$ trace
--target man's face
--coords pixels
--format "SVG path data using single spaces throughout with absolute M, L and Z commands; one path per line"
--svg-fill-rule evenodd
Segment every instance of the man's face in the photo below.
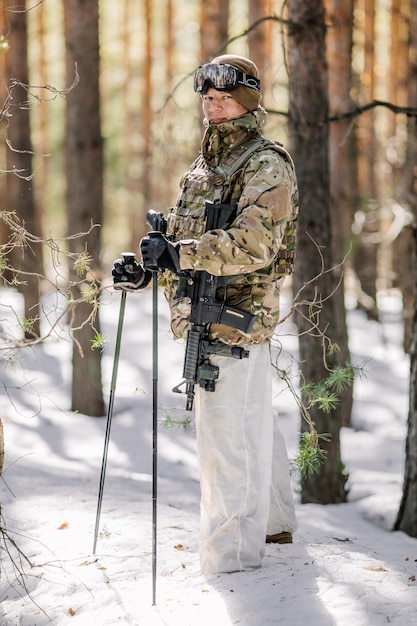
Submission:
M 233 98 L 232 94 L 227 92 L 219 91 L 213 88 L 209 88 L 206 94 L 202 96 L 202 107 L 205 118 L 210 122 L 217 124 L 239 117 L 246 113 L 247 109 Z

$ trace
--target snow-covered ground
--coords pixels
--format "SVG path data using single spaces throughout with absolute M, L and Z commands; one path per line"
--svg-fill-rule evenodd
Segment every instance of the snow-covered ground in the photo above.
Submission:
M 382 324 L 366 321 L 362 312 L 350 311 L 349 318 L 352 357 L 356 364 L 366 363 L 366 379 L 356 382 L 353 427 L 342 431 L 342 454 L 349 476 L 349 503 L 337 506 L 297 505 L 299 528 L 292 545 L 267 545 L 263 569 L 249 572 L 204 577 L 200 575 L 197 551 L 199 519 L 199 490 L 193 428 L 166 428 L 167 417 L 184 418 L 184 397 L 171 394 L 171 387 L 181 380 L 183 349 L 169 338 L 166 304 L 161 297 L 159 307 L 159 409 L 156 605 L 152 605 L 152 324 L 152 293 L 128 294 L 97 549 L 92 555 L 97 502 L 106 420 L 70 413 L 70 374 L 68 341 L 52 342 L 25 351 L 14 369 L 2 368 L 0 405 L 5 437 L 6 455 L 0 494 L 6 534 L 2 552 L 0 626 L 107 626 L 114 625 L 249 626 L 272 625 L 347 626 L 417 625 L 417 540 L 391 530 L 401 498 L 408 397 L 409 364 L 401 349 L 400 315 L 386 304 Z M 276 384 L 275 404 L 291 458 L 295 456 L 300 425 L 298 411 L 290 393 Z M 103 356 L 104 386 L 108 398 L 121 294 L 110 294 L 102 308 L 103 329 L 109 340 Z M 0 325 L 12 325 L 10 291 L 0 293 Z M 288 323 L 283 343 L 288 353 L 294 353 L 296 342 Z

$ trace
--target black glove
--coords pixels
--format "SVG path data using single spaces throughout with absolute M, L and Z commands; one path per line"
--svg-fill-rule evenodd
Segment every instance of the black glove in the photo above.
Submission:
M 126 291 L 134 291 L 146 287 L 152 278 L 152 273 L 144 268 L 136 261 L 134 253 L 122 253 L 122 258 L 116 260 L 113 265 L 112 272 L 114 288 L 117 290 L 122 289 Z
M 154 232 L 140 241 L 140 248 L 142 257 L 143 267 L 149 270 L 162 269 L 167 269 L 175 273 L 180 272 L 179 257 L 179 243 L 174 244 L 168 240 L 159 232 Z

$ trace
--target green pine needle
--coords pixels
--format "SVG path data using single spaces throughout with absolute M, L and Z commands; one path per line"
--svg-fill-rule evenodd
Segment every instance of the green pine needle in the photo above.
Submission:
M 36 318 L 28 318 L 24 317 L 21 321 L 21 325 L 22 329 L 25 333 L 34 334 L 34 326 L 36 322 Z
M 107 344 L 107 340 L 104 334 L 100 333 L 96 333 L 95 337 L 91 340 L 91 349 L 94 350 L 96 349 L 103 350 L 106 344 Z
M 330 388 L 335 390 L 335 392 L 339 394 L 347 388 L 351 386 L 353 383 L 355 375 L 355 370 L 351 363 L 347 363 L 346 366 L 337 365 L 329 375 L 326 381 L 326 385 Z
M 298 453 L 293 462 L 300 474 L 302 480 L 305 480 L 318 472 L 328 453 L 319 446 L 319 440 L 330 441 L 330 435 L 326 433 L 318 434 L 315 432 L 303 432 L 301 435 Z
M 188 431 L 192 422 L 192 421 L 189 417 L 185 417 L 185 415 L 183 419 L 175 419 L 168 414 L 165 414 L 161 423 L 162 427 L 167 429 L 176 428 L 181 428 L 186 431 Z
M 340 401 L 338 394 L 331 392 L 327 391 L 322 394 L 320 390 L 316 390 L 314 396 L 311 400 L 312 405 L 318 406 L 323 412 L 328 413 L 332 410 L 336 408 Z
M 95 300 L 96 300 L 97 292 L 96 286 L 92 283 L 88 288 L 84 289 L 82 293 L 84 302 L 88 303 L 89 304 L 94 304 Z
M 322 410 L 327 413 L 335 408 L 339 402 L 339 397 L 337 393 L 329 390 L 327 380 L 323 382 L 315 383 L 310 382 L 303 385 L 302 388 L 302 393 L 307 400 L 310 406 L 316 405 Z
M 77 276 L 82 277 L 86 275 L 90 270 L 90 263 L 92 259 L 88 252 L 84 251 L 83 253 L 79 254 L 77 258 L 74 263 L 74 270 Z

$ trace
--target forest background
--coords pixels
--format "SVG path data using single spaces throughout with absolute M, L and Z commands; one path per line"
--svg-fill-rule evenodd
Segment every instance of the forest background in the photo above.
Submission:
M 81 2 L 77 0 L 36 0 L 19 3 L 2 2 L 1 21 L 2 122 L 5 140 L 1 147 L 5 174 L 0 180 L 2 203 L 2 268 L 5 284 L 24 293 L 26 314 L 19 320 L 21 336 L 5 333 L 2 352 L 5 367 L 16 360 L 16 350 L 59 334 L 57 320 L 64 322 L 74 344 L 72 409 L 91 416 L 105 415 L 100 369 L 100 351 L 106 342 L 100 331 L 99 298 L 111 284 L 109 274 L 113 261 L 126 247 L 136 251 L 139 239 L 146 233 L 145 216 L 149 209 L 165 211 L 175 202 L 179 178 L 197 154 L 202 130 L 200 104 L 192 89 L 192 76 L 197 66 L 221 52 L 249 55 L 258 65 L 263 81 L 263 104 L 270 115 L 265 136 L 282 141 L 293 154 L 300 184 L 299 251 L 294 279 L 294 312 L 300 336 L 301 378 L 320 386 L 331 375 L 337 376 L 339 402 L 327 394 L 324 408 L 305 388 L 302 409 L 319 433 L 330 433 L 331 439 L 322 443 L 326 456 L 321 471 L 303 482 L 303 502 L 343 502 L 347 496 L 338 433 L 341 426 L 349 424 L 353 385 L 344 386 L 349 353 L 345 315 L 345 293 L 374 320 L 378 320 L 378 296 L 396 290 L 404 304 L 404 347 L 411 359 L 409 428 L 403 500 L 397 526 L 417 536 L 416 483 L 417 452 L 415 402 L 414 308 L 415 128 L 416 111 L 417 3 L 412 0 L 307 0 L 231 2 L 205 1 Z M 56 293 L 55 305 L 46 310 L 42 297 Z

